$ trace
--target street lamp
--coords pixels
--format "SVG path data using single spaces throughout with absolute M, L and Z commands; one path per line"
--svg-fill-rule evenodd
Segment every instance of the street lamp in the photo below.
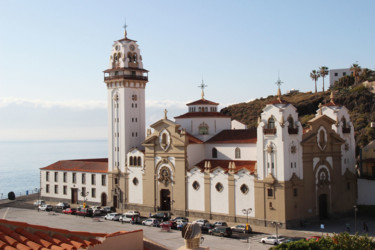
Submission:
M 358 209 L 356 205 L 354 205 L 353 208 L 354 208 L 355 222 L 355 234 L 357 231 L 357 213 Z
M 37 189 L 39 188 L 35 188 L 35 192 L 38 192 L 38 201 L 37 199 L 38 213 L 39 211 L 39 206 L 41 205 L 40 200 L 40 193 L 42 188 Z
M 282 223 L 274 221 L 272 221 L 272 224 L 275 225 L 276 231 L 276 237 L 277 243 L 279 243 L 278 234 L 278 227 L 282 225 Z
M 247 219 L 247 224 L 246 222 L 245 232 L 247 233 L 249 230 L 248 218 L 250 213 L 252 212 L 252 208 L 247 208 L 249 209 L 243 209 L 242 211 L 245 215 L 246 213 Z M 247 244 L 249 241 L 249 237 L 247 237 Z
M 81 195 L 84 199 L 84 205 L 83 203 L 85 209 L 86 206 L 87 197 L 89 194 L 88 190 L 87 192 L 81 191 L 80 193 Z

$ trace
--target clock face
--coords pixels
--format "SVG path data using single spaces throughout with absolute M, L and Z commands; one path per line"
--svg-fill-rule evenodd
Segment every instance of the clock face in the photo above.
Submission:
M 134 45 L 130 45 L 129 47 L 131 51 L 134 51 L 135 47 Z

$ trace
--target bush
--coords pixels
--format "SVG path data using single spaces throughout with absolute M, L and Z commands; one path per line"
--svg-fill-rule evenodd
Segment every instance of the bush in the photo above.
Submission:
M 12 191 L 8 193 L 8 199 L 11 200 L 15 200 L 16 196 L 15 198 L 15 193 Z

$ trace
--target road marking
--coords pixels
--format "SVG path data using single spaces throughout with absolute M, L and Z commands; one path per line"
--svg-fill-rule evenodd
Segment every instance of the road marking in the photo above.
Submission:
M 2 219 L 5 219 L 9 210 L 9 207 L 8 207 L 5 212 Z

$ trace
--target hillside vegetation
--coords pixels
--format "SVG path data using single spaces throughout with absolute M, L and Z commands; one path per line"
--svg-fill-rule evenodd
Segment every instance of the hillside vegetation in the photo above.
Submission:
M 335 92 L 335 103 L 345 106 L 350 111 L 351 119 L 354 125 L 357 147 L 362 147 L 370 141 L 375 139 L 375 128 L 370 128 L 370 123 L 375 120 L 375 95 L 361 84 L 344 87 L 340 87 L 336 85 L 332 90 Z M 313 93 L 309 92 L 305 93 L 296 92 L 282 95 L 282 99 L 294 105 L 297 109 L 300 121 L 304 127 L 306 125 L 308 120 L 312 119 L 315 115 L 318 109 L 319 103 L 328 103 L 330 100 L 330 92 L 323 92 Z M 221 110 L 221 113 L 228 115 L 237 120 L 245 124 L 250 128 L 257 128 L 257 121 L 263 109 L 267 104 L 276 99 L 276 96 L 269 96 L 266 98 L 262 98 L 246 103 L 241 103 L 229 106 Z

